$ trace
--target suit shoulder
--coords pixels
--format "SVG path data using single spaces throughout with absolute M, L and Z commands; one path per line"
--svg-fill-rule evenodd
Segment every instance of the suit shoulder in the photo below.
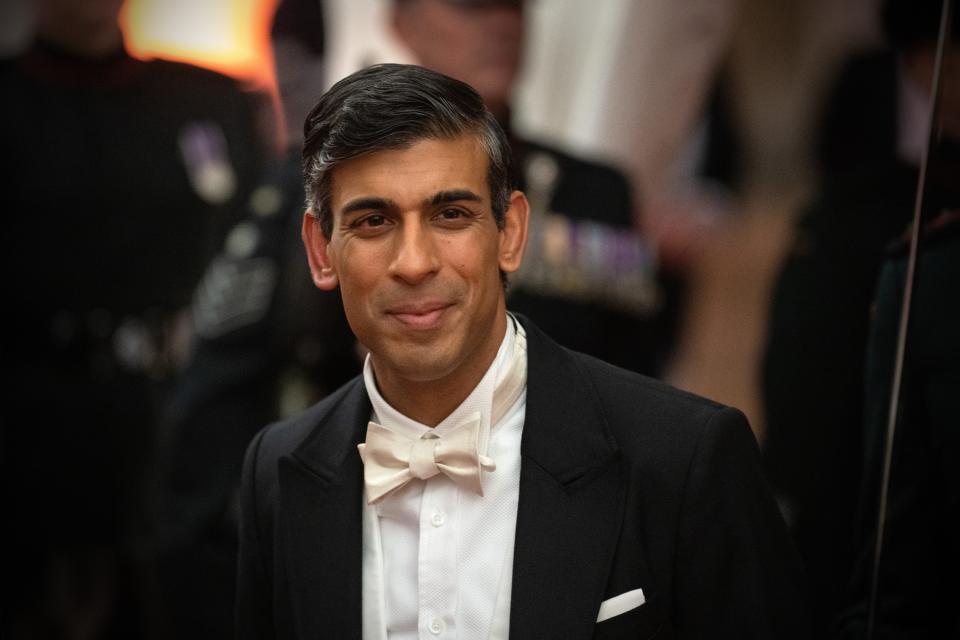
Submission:
M 611 391 L 613 387 L 619 391 L 631 390 L 642 395 L 637 397 L 637 401 L 654 399 L 677 407 L 681 410 L 702 411 L 700 410 L 715 411 L 730 408 L 718 402 L 672 386 L 664 382 L 611 364 L 589 355 L 570 351 L 580 364 L 598 383 L 599 391 Z
M 677 388 L 655 379 L 617 367 L 587 355 L 574 354 L 592 382 L 615 438 L 623 445 L 641 441 L 646 446 L 658 444 L 696 448 L 698 441 L 719 423 L 748 423 L 740 411 L 717 402 Z

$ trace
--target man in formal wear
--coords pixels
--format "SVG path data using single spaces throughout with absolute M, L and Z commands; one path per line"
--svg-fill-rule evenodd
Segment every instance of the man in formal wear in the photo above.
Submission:
M 511 189 L 511 156 L 505 135 L 476 92 L 463 82 L 411 65 L 377 65 L 334 84 L 307 118 L 304 160 L 308 207 L 302 230 L 314 283 L 323 290 L 339 288 L 349 325 L 369 354 L 362 374 L 302 414 L 259 432 L 248 450 L 242 481 L 237 631 L 245 638 L 804 638 L 805 609 L 798 560 L 759 468 L 757 445 L 741 413 L 558 346 L 527 319 L 506 312 L 506 276 L 520 267 L 526 242 L 529 207 L 524 193 Z

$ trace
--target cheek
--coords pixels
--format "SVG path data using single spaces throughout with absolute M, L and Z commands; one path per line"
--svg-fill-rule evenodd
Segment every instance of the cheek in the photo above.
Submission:
M 450 258 L 449 262 L 464 279 L 477 280 L 483 278 L 490 265 L 496 266 L 498 262 L 497 253 L 484 243 L 476 242 L 464 244 L 456 247 L 451 247 L 449 252 Z
M 336 268 L 340 282 L 341 291 L 345 294 L 349 292 L 352 296 L 366 296 L 376 285 L 379 278 L 385 271 L 384 257 L 379 251 L 362 250 L 367 248 L 356 250 L 353 242 L 339 246 L 335 260 Z
M 341 295 L 344 312 L 349 325 L 355 334 L 362 333 L 363 318 L 359 311 L 360 307 L 357 303 L 356 295 L 353 292 L 341 285 Z
M 373 292 L 370 287 L 363 286 L 354 281 L 348 280 L 342 281 L 340 286 L 343 305 L 346 313 L 351 322 L 358 321 L 362 321 L 365 316 L 369 314 Z
M 368 317 L 370 313 L 369 309 L 375 294 L 375 282 L 371 281 L 368 273 L 354 268 L 345 272 L 341 271 L 339 275 L 339 287 L 343 306 L 349 322 L 357 333 L 357 324 L 369 322 Z

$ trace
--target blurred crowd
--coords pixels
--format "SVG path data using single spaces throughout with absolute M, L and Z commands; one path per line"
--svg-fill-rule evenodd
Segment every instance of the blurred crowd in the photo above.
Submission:
M 942 33 L 940 0 L 871 2 L 879 39 L 832 58 L 821 89 L 811 88 L 810 156 L 803 174 L 787 180 L 774 212 L 756 211 L 760 143 L 749 121 L 757 95 L 730 37 L 691 88 L 695 110 L 673 145 L 668 178 L 614 157 L 598 158 L 516 126 L 513 106 L 529 77 L 530 11 L 547 11 L 546 0 L 383 0 L 378 19 L 407 59 L 470 83 L 511 138 L 518 184 L 532 203 L 530 242 L 522 270 L 511 281 L 507 303 L 565 346 L 696 390 L 704 371 L 721 381 L 740 368 L 750 369 L 757 429 L 766 469 L 807 569 L 812 611 L 825 637 L 861 638 L 875 613 L 878 638 L 958 637 L 955 577 L 960 571 L 958 450 L 960 208 L 960 7 Z M 304 115 L 334 78 L 330 63 L 346 3 L 329 0 L 279 0 L 270 29 L 277 95 L 189 63 L 132 57 L 119 24 L 124 0 L 35 0 L 35 29 L 26 50 L 0 62 L 2 166 L 0 185 L 7 221 L 5 266 L 4 415 L 0 445 L 5 509 L 2 612 L 3 638 L 232 638 L 237 488 L 245 447 L 262 426 L 306 408 L 359 373 L 363 354 L 344 318 L 338 294 L 314 288 L 299 238 L 304 199 L 299 155 Z M 701 317 L 705 300 L 725 308 L 736 332 L 748 331 L 736 296 L 704 287 L 731 260 L 758 268 L 753 255 L 769 255 L 765 273 L 725 284 L 740 289 L 764 285 L 754 357 L 710 367 L 697 358 L 697 345 L 717 338 Z M 871 609 L 879 488 L 913 215 L 922 202 L 918 266 L 877 603 Z M 757 31 L 764 29 L 762 3 L 743 0 L 724 9 Z M 617 82 L 630 83 L 631 61 L 620 59 Z M 582 101 L 578 95 L 549 94 L 550 103 Z M 666 58 L 686 44 L 660 41 Z M 775 229 L 782 241 L 740 229 Z M 363 49 L 356 65 L 382 61 Z M 938 57 L 938 34 L 954 42 Z

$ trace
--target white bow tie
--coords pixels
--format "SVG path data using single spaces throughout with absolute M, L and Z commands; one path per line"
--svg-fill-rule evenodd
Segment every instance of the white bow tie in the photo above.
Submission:
M 445 474 L 461 487 L 482 495 L 482 472 L 495 470 L 496 462 L 479 452 L 479 440 L 482 417 L 480 412 L 474 412 L 454 427 L 439 435 L 429 432 L 416 439 L 395 432 L 373 421 L 368 423 L 366 442 L 357 446 L 364 464 L 364 476 L 368 503 L 372 504 L 388 494 L 401 488 L 414 479 L 427 479 L 441 473 Z M 512 361 L 509 370 L 494 389 L 491 419 L 491 428 L 502 419 L 524 390 L 526 381 L 526 336 L 520 324 L 516 323 L 517 330 Z
M 394 432 L 372 421 L 368 423 L 366 442 L 358 446 L 364 465 L 364 474 L 368 500 L 372 504 L 382 497 L 404 486 L 415 478 L 426 480 L 442 472 L 463 488 L 482 495 L 481 471 L 493 471 L 496 467 L 494 461 L 478 453 L 478 443 L 482 415 L 475 411 L 463 421 L 439 437 L 430 431 L 418 439 L 412 439 Z

